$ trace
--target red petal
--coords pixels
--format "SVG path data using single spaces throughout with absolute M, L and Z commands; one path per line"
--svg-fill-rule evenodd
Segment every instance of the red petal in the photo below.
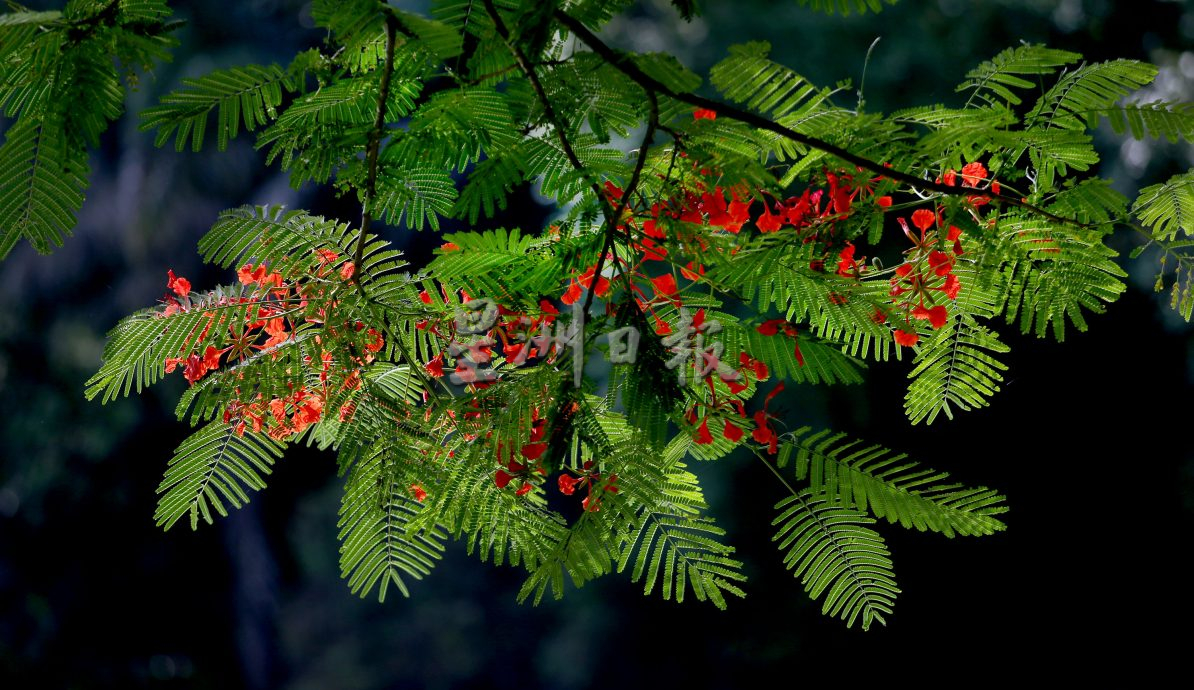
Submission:
M 695 120 L 706 119 L 713 120 L 718 116 L 714 110 L 700 108 L 702 109 L 696 109 L 693 114 Z
M 786 323 L 786 319 L 772 319 L 764 322 L 756 327 L 757 332 L 763 335 L 772 336 L 777 334 L 779 326 Z
M 972 162 L 964 166 L 961 171 L 963 179 L 963 186 L 976 187 L 978 183 L 987 177 L 988 172 L 984 165 L 980 162 Z
M 532 488 L 532 483 L 526 482 L 520 487 L 516 490 L 515 495 L 518 496 L 522 496 L 530 492 Z
M 698 428 L 698 432 L 695 441 L 696 444 L 710 444 L 714 441 L 708 428 L 708 419 L 702 419 L 701 425 Z
M 533 443 L 525 445 L 521 449 L 521 454 L 529 460 L 536 460 L 543 454 L 547 447 L 547 443 Z
M 888 195 L 877 198 L 877 205 L 883 208 L 889 208 L 892 204 L 892 197 Z
M 509 473 L 502 469 L 498 469 L 495 473 L 494 481 L 496 486 L 500 489 L 504 489 L 509 483 L 513 477 Z
M 673 275 L 669 273 L 651 279 L 651 282 L 654 287 L 656 294 L 668 297 L 675 295 L 678 290 L 677 283 Z
M 910 347 L 916 345 L 919 339 L 918 333 L 901 330 L 896 330 L 894 333 L 894 338 L 897 345 Z
M 561 297 L 561 301 L 565 304 L 570 305 L 574 304 L 580 297 L 582 293 L 582 289 L 580 285 L 576 280 L 572 280 L 568 288 Z
M 913 224 L 922 231 L 926 231 L 936 223 L 936 217 L 933 212 L 927 209 L 918 209 L 912 213 L 911 219 Z
M 726 422 L 723 434 L 726 439 L 736 443 L 742 439 L 745 432 L 728 420 Z

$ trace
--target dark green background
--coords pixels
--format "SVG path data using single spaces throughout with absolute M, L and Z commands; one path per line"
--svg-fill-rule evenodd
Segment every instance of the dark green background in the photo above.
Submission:
M 991 408 L 928 428 L 908 426 L 901 409 L 907 362 L 873 366 L 866 387 L 832 390 L 793 386 L 780 402 L 789 425 L 829 426 L 901 450 L 968 483 L 992 485 L 1009 495 L 1008 532 L 987 539 L 947 539 L 884 525 L 903 590 L 889 625 L 864 633 L 823 617 L 784 568 L 770 541 L 771 506 L 781 493 L 767 471 L 746 456 L 699 468 L 716 514 L 747 564 L 749 597 L 723 612 L 694 601 L 680 605 L 642 596 L 637 587 L 614 575 L 536 608 L 514 604 L 521 572 L 489 567 L 454 549 L 409 600 L 360 601 L 339 580 L 335 522 L 340 488 L 332 456 L 295 449 L 278 465 L 268 490 L 215 527 L 163 534 L 153 526 L 154 491 L 173 448 L 188 432 L 170 414 L 183 382 L 175 377 L 143 396 L 104 406 L 83 400 L 83 381 L 98 367 L 103 335 L 120 317 L 163 294 L 167 267 L 189 277 L 198 289 L 231 278 L 198 263 L 194 244 L 220 210 L 245 203 L 281 203 L 354 220 L 359 211 L 318 189 L 291 190 L 242 136 L 226 153 L 159 151 L 129 116 L 112 127 L 92 157 L 92 186 L 74 238 L 52 256 L 40 257 L 23 244 L 0 267 L 0 688 L 413 688 L 756 687 L 765 673 L 792 688 L 829 675 L 847 684 L 879 676 L 920 679 L 935 686 L 1027 677 L 1029 663 L 1056 679 L 1106 680 L 1113 669 L 1145 675 L 1180 668 L 1189 648 L 1188 552 L 1192 528 L 1191 331 L 1150 292 L 1155 255 L 1133 263 L 1130 293 L 1062 345 L 1004 332 L 1013 349 L 1005 388 Z M 683 27 L 663 2 L 647 2 L 611 26 L 606 37 L 620 47 L 671 51 L 702 72 L 736 41 L 770 39 L 778 59 L 820 84 L 859 77 L 868 45 L 879 36 L 866 79 L 867 109 L 884 111 L 936 101 L 955 102 L 953 87 L 977 62 L 1022 39 L 1081 52 L 1091 59 L 1134 57 L 1165 66 L 1157 97 L 1194 99 L 1194 9 L 1179 2 L 941 0 L 904 3 L 876 17 L 823 17 L 786 2 L 709 2 L 704 19 Z M 185 25 L 175 60 L 146 79 L 127 105 L 135 113 L 186 77 L 238 63 L 279 61 L 321 40 L 302 1 L 174 2 Z M 1103 172 L 1126 194 L 1194 164 L 1190 145 L 1128 144 L 1105 132 Z M 391 228 L 386 234 L 420 263 L 436 238 Z M 528 197 L 504 223 L 535 228 L 548 211 Z M 1125 252 L 1138 241 L 1127 232 L 1112 239 Z

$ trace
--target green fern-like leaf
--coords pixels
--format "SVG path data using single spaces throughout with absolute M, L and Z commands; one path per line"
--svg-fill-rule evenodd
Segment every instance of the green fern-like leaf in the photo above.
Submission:
M 1006 526 L 993 516 L 1006 512 L 1003 496 L 985 487 L 969 488 L 948 481 L 949 474 L 924 468 L 903 454 L 896 454 L 878 445 L 864 445 L 858 440 L 847 440 L 845 434 L 832 434 L 825 430 L 812 433 L 810 427 L 803 427 L 788 435 L 780 448 L 777 465 L 782 468 L 793 462 L 797 479 L 807 481 L 814 495 L 910 528 L 941 533 L 949 537 L 987 535 L 1003 530 Z
M 201 150 L 205 137 L 209 115 L 216 110 L 217 149 L 225 151 L 229 140 L 237 136 L 242 125 L 247 132 L 268 124 L 277 117 L 277 109 L 282 103 L 284 93 L 296 91 L 300 85 L 294 78 L 277 65 L 247 65 L 242 67 L 217 70 L 200 78 L 183 80 L 183 87 L 162 97 L 160 105 L 147 109 L 141 113 L 141 130 L 158 129 L 154 144 L 161 147 L 174 135 L 176 150 L 183 151 L 189 137 L 192 151 Z
M 981 284 L 978 272 L 969 266 L 955 266 L 955 273 L 964 287 L 950 309 L 950 320 L 935 332 L 917 351 L 905 401 L 906 414 L 913 425 L 925 420 L 930 425 L 942 411 L 948 418 L 953 419 L 953 407 L 966 411 L 987 405 L 989 397 L 997 392 L 1006 366 L 993 357 L 991 353 L 1005 353 L 1010 349 L 999 340 L 997 333 L 979 323 L 994 318 L 999 312 L 1001 295 L 998 290 Z
M 780 501 L 775 507 L 779 514 L 771 524 L 779 527 L 773 539 L 784 554 L 784 564 L 798 578 L 811 598 L 825 597 L 822 607 L 823 614 L 842 618 L 850 627 L 861 618 L 861 626 L 865 631 L 876 621 L 885 624 L 884 615 L 891 613 L 898 591 L 888 551 L 880 535 L 867 527 L 875 521 L 863 513 L 815 496 L 807 489 Z
M 68 139 L 60 121 L 54 119 L 40 122 L 23 117 L 6 131 L 4 144 L 0 148 L 0 260 L 7 256 L 19 239 L 24 238 L 40 253 L 48 253 L 53 246 L 60 246 L 76 224 L 76 213 L 82 206 L 89 172 L 85 150 L 71 143 Z
M 424 506 L 412 497 L 408 485 L 409 468 L 402 463 L 413 465 L 417 462 L 405 454 L 410 451 L 397 442 L 377 447 L 370 457 L 356 463 L 346 484 L 340 511 L 341 571 L 353 593 L 365 597 L 376 588 L 378 599 L 384 601 L 391 582 L 405 597 L 410 594 L 403 576 L 420 579 L 429 573 L 444 550 L 442 542 L 447 536 L 437 528 L 420 531 L 411 530 L 411 521 Z
M 1135 139 L 1142 139 L 1147 135 L 1155 139 L 1164 136 L 1169 142 L 1186 141 L 1194 141 L 1194 103 L 1156 101 L 1148 103 L 1127 103 L 1103 111 L 1117 135 L 1128 131 Z
M 1143 188 L 1132 207 L 1132 211 L 1151 231 L 1152 236 L 1159 240 L 1172 240 L 1178 237 L 1179 233 L 1188 237 L 1194 235 L 1194 171 L 1175 175 L 1165 182 Z
M 817 88 L 784 66 L 767 59 L 771 46 L 768 42 L 757 41 L 731 47 L 729 56 L 713 67 L 710 72 L 711 83 L 729 99 L 778 119 L 799 111 L 808 100 L 817 94 Z
M 701 499 L 696 477 L 677 464 L 671 468 L 661 486 L 649 486 L 650 495 L 641 507 L 634 511 L 634 527 L 625 538 L 618 564 L 618 572 L 626 571 L 633 559 L 632 582 L 644 581 L 644 594 L 650 595 L 658 583 L 664 599 L 684 600 L 686 587 L 690 587 L 699 601 L 709 600 L 720 609 L 726 609 L 725 592 L 741 597 L 746 595 L 735 583 L 745 580 L 740 562 L 730 557 L 734 550 L 717 540 L 726 533 L 710 520 L 691 514 L 695 508 L 703 507 L 703 503 L 692 506 L 692 501 Z
M 1042 338 L 1050 329 L 1059 342 L 1064 340 L 1067 321 L 1083 332 L 1088 328 L 1082 311 L 1104 313 L 1106 304 L 1114 301 L 1127 289 L 1122 279 L 1127 275 L 1112 259 L 1117 253 L 1103 244 L 1101 233 L 1077 232 L 1067 227 L 1057 227 L 1042 221 L 1013 218 L 1001 220 L 999 228 L 1004 251 L 1014 252 L 1017 257 L 1005 264 L 1003 277 L 1007 298 L 1004 311 L 1008 323 L 1014 323 L 1018 316 L 1021 330 L 1026 333 L 1032 331 Z
M 457 197 L 457 189 L 451 176 L 440 167 L 423 164 L 413 161 L 399 161 L 387 156 L 378 168 L 376 209 L 390 225 L 401 225 L 404 220 L 409 227 L 421 231 L 426 225 L 437 232 L 440 227 L 439 217 L 450 215 Z
M 283 446 L 263 434 L 249 432 L 238 436 L 234 425 L 215 421 L 197 431 L 177 448 L 158 490 L 161 495 L 155 515 L 156 525 L 169 529 L 182 517 L 189 514 L 192 529 L 196 529 L 200 518 L 211 524 L 213 510 L 221 516 L 227 516 L 226 503 L 237 509 L 250 500 L 245 489 L 258 490 L 266 486 L 261 475 L 268 475 L 275 460 L 281 456 Z
M 1086 130 L 1096 126 L 1100 116 L 1130 92 L 1151 82 L 1157 74 L 1157 68 L 1150 64 L 1132 60 L 1115 60 L 1083 66 L 1067 73 L 1040 98 L 1024 119 L 1027 127 L 1057 127 L 1068 129 Z
M 1074 62 L 1081 58 L 1080 54 L 1036 45 L 1029 45 L 1006 49 L 966 74 L 967 80 L 956 88 L 957 93 L 972 91 L 967 106 L 976 99 L 993 106 L 1014 105 L 1021 103 L 1021 98 L 1011 89 L 1032 89 L 1037 87 L 1037 82 L 1023 77 L 1037 77 L 1052 73 L 1058 68 Z

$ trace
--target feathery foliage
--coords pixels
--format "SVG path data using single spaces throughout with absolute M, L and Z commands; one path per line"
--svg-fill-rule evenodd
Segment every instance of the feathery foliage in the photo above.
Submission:
M 379 0 L 315 1 L 310 14 L 325 38 L 286 65 L 233 65 L 189 80 L 138 115 L 158 144 L 200 150 L 214 125 L 217 149 L 249 130 L 263 159 L 289 173 L 292 185 L 327 184 L 361 205 L 360 223 L 272 206 L 227 209 L 198 244 L 202 259 L 228 272 L 230 285 L 202 291 L 171 272 L 162 305 L 128 315 L 113 329 L 85 396 L 105 402 L 143 390 L 178 369 L 189 385 L 175 412 L 198 428 L 169 463 L 155 520 L 167 529 L 187 514 L 193 527 L 246 502 L 289 442 L 334 452 L 345 483 L 340 518 L 341 570 L 353 594 L 384 596 L 428 575 L 451 539 L 479 558 L 526 571 L 519 599 L 537 602 L 615 572 L 668 599 L 695 598 L 723 608 L 748 590 L 743 570 L 685 461 L 730 462 L 754 455 L 774 471 L 786 491 L 773 524 L 784 563 L 827 614 L 865 629 L 891 615 L 898 588 L 877 520 L 951 536 L 1002 531 L 1003 498 L 995 489 L 964 487 L 883 447 L 802 426 L 787 434 L 776 402 L 785 384 L 857 384 L 870 360 L 893 367 L 911 350 L 905 411 L 914 424 L 987 405 L 1006 375 L 998 321 L 1057 340 L 1117 299 L 1126 274 L 1106 240 L 1116 226 L 1139 227 L 1162 252 L 1158 290 L 1172 279 L 1173 306 L 1188 319 L 1194 311 L 1194 172 L 1145 189 L 1132 203 L 1092 173 L 1100 160 L 1090 132 L 1106 118 L 1116 133 L 1191 141 L 1194 105 L 1136 97 L 1158 74 L 1153 66 L 1124 59 L 1088 64 L 1077 53 L 1032 45 L 1008 49 L 966 73 L 957 103 L 914 106 L 888 115 L 837 102 L 850 85 L 817 86 L 772 59 L 764 41 L 736 46 L 704 76 L 668 54 L 619 52 L 597 37 L 603 26 L 633 5 L 626 0 L 536 3 L 513 0 L 436 0 L 426 17 Z M 23 239 L 45 253 L 71 233 L 87 187 L 87 152 L 123 112 L 124 84 L 170 54 L 169 8 L 161 1 L 69 2 L 63 12 L 14 11 L 0 15 L 0 109 L 9 120 L 0 149 L 0 258 Z M 532 185 L 560 211 L 545 228 L 478 229 L 513 203 L 522 186 Z M 447 233 L 433 259 L 415 268 L 387 241 L 399 227 Z M 830 13 L 879 12 L 883 0 L 800 0 L 799 5 Z M 673 1 L 683 20 L 700 11 L 695 1 Z M 596 377 L 599 351 L 612 366 Z

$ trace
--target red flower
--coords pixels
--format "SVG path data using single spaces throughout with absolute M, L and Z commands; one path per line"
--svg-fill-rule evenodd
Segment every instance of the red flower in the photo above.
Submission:
M 497 488 L 504 490 L 514 476 L 503 469 L 499 469 L 495 472 L 494 481 Z
M 189 293 L 191 289 L 191 282 L 185 278 L 180 277 L 176 277 L 172 270 L 168 270 L 168 278 L 167 287 L 172 290 L 180 297 L 186 297 Z
M 355 271 L 355 264 L 350 261 L 344 263 L 339 270 L 339 274 L 342 279 L 347 281 L 352 277 Z
M 523 456 L 529 460 L 536 460 L 543 454 L 547 447 L 547 443 L 531 443 L 522 447 L 520 451 Z
M 853 277 L 851 272 L 855 267 L 855 259 L 854 261 L 855 248 L 852 243 L 847 243 L 846 247 L 839 252 L 839 258 L 837 274 L 844 277 Z
M 185 379 L 192 385 L 204 376 L 207 370 L 203 358 L 196 354 L 192 354 L 186 360 L 183 373 Z
M 897 345 L 910 347 L 916 345 L 919 339 L 918 333 L 901 330 L 896 330 L 894 333 L 894 338 Z
M 760 231 L 764 233 L 777 232 L 782 226 L 782 217 L 778 214 L 771 214 L 765 206 L 763 212 L 755 222 Z
M 409 488 L 417 502 L 423 502 L 428 494 L 419 483 L 412 483 Z
M 964 166 L 961 172 L 963 179 L 963 186 L 976 187 L 980 181 L 984 180 L 987 176 L 988 172 L 984 165 L 980 162 L 972 162 Z
M 528 493 L 532 490 L 532 484 L 529 482 L 524 482 L 515 493 L 516 496 L 522 496 Z
M 444 371 L 443 367 L 444 363 L 443 353 L 438 354 L 424 366 L 425 371 L 432 376 L 436 378 L 440 378 L 444 376 Z
M 788 322 L 784 319 L 772 319 L 764 322 L 756 327 L 757 332 L 766 336 L 772 336 L 777 334 L 780 326 Z
M 458 245 L 452 242 L 447 242 L 441 245 L 440 250 L 444 252 L 455 251 L 461 249 Z
M 947 297 L 952 300 L 956 299 L 959 293 L 961 286 L 960 282 L 956 275 L 951 273 L 946 276 L 944 284 L 940 287 L 936 289 L 942 290 Z
M 939 328 L 945 325 L 948 320 L 948 314 L 945 306 L 941 305 L 937 305 L 930 308 L 919 306 L 915 307 L 912 311 L 912 317 L 919 319 L 924 319 L 928 320 L 933 328 Z
M 885 208 L 889 208 L 892 204 L 892 197 L 889 195 L 885 195 L 887 196 L 878 197 L 876 201 L 878 206 Z
M 952 271 L 954 260 L 950 255 L 944 252 L 934 250 L 929 253 L 928 263 L 938 276 L 943 276 L 948 274 Z
M 726 420 L 725 427 L 723 433 L 724 437 L 728 440 L 735 443 L 741 440 L 744 435 L 744 431 L 729 420 Z
M 568 288 L 561 297 L 562 302 L 567 305 L 572 305 L 582 296 L 582 287 L 574 278 L 570 283 Z
M 432 299 L 429 293 L 425 290 L 419 293 L 419 299 L 426 304 L 431 305 L 432 303 Z
M 707 418 L 703 419 L 699 427 L 695 443 L 704 445 L 713 443 L 713 438 L 708 428 Z
M 956 186 L 956 173 L 953 169 L 948 169 L 945 173 L 943 177 L 944 184 L 951 186 Z
M 936 223 L 936 215 L 931 211 L 927 209 L 918 209 L 912 213 L 911 219 L 914 225 L 922 231 L 922 233 L 926 231 Z
M 713 120 L 718 116 L 714 110 L 700 108 L 702 109 L 696 109 L 693 114 L 695 120 L 706 119 Z
M 562 473 L 558 479 L 558 487 L 560 492 L 565 495 L 573 495 L 577 485 L 583 480 Z
M 322 264 L 329 264 L 334 262 L 339 258 L 339 254 L 332 250 L 324 248 L 314 249 L 313 252 L 317 254 Z
M 651 279 L 651 282 L 655 289 L 657 295 L 668 297 L 675 295 L 678 290 L 677 283 L 673 275 L 669 273 Z

